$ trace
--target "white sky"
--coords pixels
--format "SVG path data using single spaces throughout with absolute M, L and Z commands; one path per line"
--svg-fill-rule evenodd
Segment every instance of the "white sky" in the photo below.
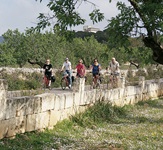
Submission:
M 39 16 L 39 13 L 48 13 L 50 12 L 47 6 L 46 6 L 49 0 L 43 0 L 42 4 L 38 1 L 37 3 L 35 0 L 0 0 L 1 1 L 0 6 L 0 35 L 1 35 L 7 31 L 9 29 L 13 30 L 17 29 L 21 32 L 24 32 L 26 28 L 35 27 L 38 20 L 37 21 L 37 17 Z M 117 0 L 113 0 L 113 2 L 109 4 L 109 0 L 88 0 L 97 4 L 99 9 L 105 14 L 105 20 L 102 22 L 93 25 L 92 22 L 88 19 L 88 12 L 90 12 L 93 8 L 91 5 L 85 4 L 86 5 L 82 4 L 81 6 L 78 10 L 81 14 L 82 16 L 88 20 L 85 25 L 93 26 L 99 28 L 101 29 L 99 30 L 104 30 L 104 29 L 107 24 L 107 19 L 110 19 L 111 17 L 115 17 L 115 16 L 118 12 L 116 6 L 116 4 Z M 83 25 L 71 29 L 83 31 Z M 122 1 L 126 1 L 128 0 L 124 0 Z

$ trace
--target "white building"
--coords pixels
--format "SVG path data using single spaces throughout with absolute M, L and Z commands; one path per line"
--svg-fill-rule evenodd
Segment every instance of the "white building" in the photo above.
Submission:
M 99 30 L 101 29 L 90 26 L 83 26 L 83 31 L 86 32 L 91 32 L 96 33 L 97 31 L 101 31 Z

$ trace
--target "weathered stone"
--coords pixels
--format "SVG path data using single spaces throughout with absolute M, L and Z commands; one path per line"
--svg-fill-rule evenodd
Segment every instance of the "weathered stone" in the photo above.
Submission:
M 70 108 L 74 107 L 73 106 L 73 101 L 74 103 L 73 97 L 73 93 L 67 93 L 63 94 L 65 95 L 65 109 Z
M 41 131 L 46 128 L 52 128 L 57 122 L 70 117 L 71 116 L 84 111 L 94 104 L 97 101 L 110 102 L 112 105 L 123 106 L 127 104 L 134 104 L 139 101 L 158 98 L 158 96 L 163 96 L 163 81 L 161 78 L 157 83 L 154 81 L 144 81 L 142 77 L 139 83 L 139 86 L 130 86 L 123 88 L 115 88 L 110 90 L 102 89 L 84 90 L 85 84 L 84 80 L 79 80 L 80 85 L 79 86 L 79 91 L 77 92 L 63 93 L 56 95 L 52 93 L 46 93 L 35 96 L 28 96 L 11 98 L 6 98 L 6 87 L 4 86 L 4 82 L 1 81 L 0 84 L 5 87 L 1 87 L 0 94 L 0 105 L 1 109 L 0 114 L 0 139 L 4 137 L 13 137 L 18 133 L 22 133 L 37 130 Z

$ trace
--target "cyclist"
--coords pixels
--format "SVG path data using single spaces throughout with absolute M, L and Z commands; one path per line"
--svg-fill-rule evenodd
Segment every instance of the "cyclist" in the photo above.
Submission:
M 50 63 L 50 59 L 47 59 L 46 62 L 43 67 L 44 71 L 44 74 L 49 81 L 48 86 L 49 90 L 51 86 L 51 82 L 52 70 L 52 65 Z
M 80 78 L 86 77 L 85 76 L 86 72 L 85 69 L 85 65 L 83 64 L 83 60 L 81 59 L 80 58 L 76 67 L 77 72 L 76 76 Z
M 69 78 L 69 86 L 71 89 L 72 81 L 72 77 L 71 73 L 72 75 L 72 70 L 71 63 L 67 57 L 65 60 L 65 61 L 62 66 L 61 71 L 63 71 L 63 70 L 68 74 Z
M 111 76 L 110 79 L 112 83 L 113 81 L 113 76 L 117 77 L 114 79 L 116 79 L 116 83 L 118 83 L 118 76 L 120 75 L 119 62 L 115 60 L 117 59 L 114 58 L 114 56 L 109 64 L 108 68 L 109 68 L 111 72 Z
M 92 73 L 93 77 L 93 81 L 96 81 L 94 79 L 98 76 L 96 75 L 100 75 L 101 65 L 99 64 L 97 59 L 95 57 L 93 64 L 91 66 Z

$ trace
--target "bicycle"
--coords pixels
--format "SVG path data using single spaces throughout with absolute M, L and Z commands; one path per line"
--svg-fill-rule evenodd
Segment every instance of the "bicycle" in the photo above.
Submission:
M 67 86 L 70 90 L 71 87 L 69 85 L 69 76 L 67 72 L 64 72 L 62 77 L 61 80 L 61 87 L 64 91 L 66 88 Z
M 91 88 L 96 89 L 101 89 L 102 82 L 103 84 L 104 82 L 104 77 L 103 77 L 99 74 L 98 74 L 94 76 L 93 79 L 92 83 Z
M 107 83 L 107 89 L 109 89 L 109 85 L 112 86 L 110 88 L 114 88 L 118 87 L 118 74 L 117 73 L 111 74 L 113 73 L 105 73 L 109 75 L 108 76 L 107 80 L 108 78 Z
M 44 89 L 48 88 L 51 89 L 51 86 L 49 86 L 49 81 L 50 81 L 48 77 L 45 75 L 44 74 L 43 81 L 43 87 Z

